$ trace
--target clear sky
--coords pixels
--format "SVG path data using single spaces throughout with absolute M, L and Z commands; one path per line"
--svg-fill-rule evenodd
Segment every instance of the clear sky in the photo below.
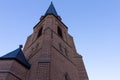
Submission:
M 69 33 L 74 37 L 74 41 L 78 52 L 83 56 L 84 61 L 87 71 L 90 80 L 120 80 L 120 0 L 53 0 L 53 2 L 58 14 L 62 17 L 62 21 L 67 25 L 69 29 Z M 24 44 L 26 40 L 27 36 L 31 34 L 33 30 L 33 27 L 39 22 L 39 18 L 45 13 L 48 8 L 50 4 L 51 0 L 0 0 L 0 56 L 1 56 L 9 52 L 18 48 L 19 44 Z

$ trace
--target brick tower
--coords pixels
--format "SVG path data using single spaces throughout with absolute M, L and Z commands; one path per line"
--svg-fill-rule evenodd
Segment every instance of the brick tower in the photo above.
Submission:
M 21 46 L 17 49 L 5 55 L 0 58 L 0 80 L 88 80 L 88 78 L 83 61 L 81 55 L 77 53 L 75 47 L 72 36 L 68 33 L 68 27 L 61 21 L 61 17 L 59 16 L 58 15 L 55 9 L 53 4 L 51 3 L 49 7 L 44 16 L 41 17 L 40 22 L 38 22 L 38 24 L 34 26 L 33 30 L 34 30 L 32 34 L 28 37 L 25 45 L 23 50 L 22 52 Z

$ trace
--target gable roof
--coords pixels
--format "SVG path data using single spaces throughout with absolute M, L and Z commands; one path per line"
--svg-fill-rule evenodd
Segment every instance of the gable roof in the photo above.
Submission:
M 28 68 L 30 68 L 31 65 L 29 64 L 24 55 L 22 50 L 20 49 L 22 48 L 19 48 L 1 57 L 0 58 L 0 59 L 4 60 L 11 59 L 15 59 L 16 60 L 23 65 Z

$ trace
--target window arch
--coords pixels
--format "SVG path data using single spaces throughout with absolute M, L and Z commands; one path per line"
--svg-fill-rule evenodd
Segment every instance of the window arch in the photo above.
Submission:
M 37 39 L 38 38 L 42 35 L 42 31 L 43 27 L 42 26 L 37 35 Z
M 65 73 L 65 77 L 64 75 L 65 79 L 66 80 L 71 80 L 69 75 L 67 74 L 69 73 Z
M 63 38 L 62 31 L 60 27 L 58 25 L 57 29 L 58 35 L 62 38 Z
M 65 74 L 65 80 L 68 80 L 68 74 Z
M 65 56 L 68 56 L 68 52 L 67 48 L 64 48 L 65 54 Z

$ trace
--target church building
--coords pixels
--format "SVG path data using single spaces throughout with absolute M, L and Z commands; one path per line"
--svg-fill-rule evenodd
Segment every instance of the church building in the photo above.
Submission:
M 0 57 L 0 80 L 89 80 L 88 77 L 83 61 L 82 57 L 81 55 L 77 53 L 74 43 L 73 38 L 68 32 L 68 27 L 62 22 L 61 18 L 56 11 L 54 6 L 52 2 L 51 3 L 45 14 L 41 17 L 39 22 L 33 27 L 33 33 L 30 35 L 28 37 L 25 44 L 24 48 L 22 50 L 22 46 L 20 46 L 15 50 L 7 54 Z

